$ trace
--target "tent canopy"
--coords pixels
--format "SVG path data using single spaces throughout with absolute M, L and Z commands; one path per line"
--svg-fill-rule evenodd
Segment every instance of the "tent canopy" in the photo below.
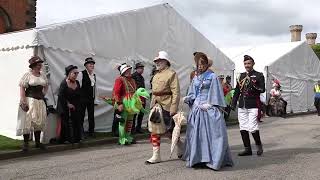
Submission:
M 0 42 L 7 42 L 0 45 L 0 58 L 9 60 L 15 62 L 17 67 L 25 70 L 12 77 L 8 88 L 14 91 L 13 103 L 9 108 L 16 109 L 9 113 L 3 113 L 8 117 L 0 119 L 4 123 L 11 122 L 9 129 L 14 135 L 15 121 L 17 114 L 16 108 L 19 101 L 18 82 L 23 73 L 27 71 L 27 61 L 31 54 L 37 54 L 43 58 L 49 66 L 50 80 L 50 87 L 47 95 L 51 104 L 55 105 L 57 97 L 57 90 L 64 77 L 64 68 L 71 64 L 78 66 L 80 70 L 84 69 L 83 65 L 85 57 L 92 56 L 96 61 L 95 72 L 97 76 L 97 85 L 98 95 L 107 95 L 111 96 L 114 80 L 119 73 L 114 67 L 118 64 L 126 62 L 132 65 L 139 61 L 145 64 L 145 76 L 147 88 L 150 88 L 149 81 L 154 58 L 161 49 L 167 51 L 172 61 L 172 68 L 177 72 L 180 82 L 182 97 L 185 93 L 189 84 L 189 75 L 193 67 L 193 52 L 200 51 L 207 53 L 214 61 L 214 68 L 217 73 L 227 75 L 231 75 L 233 78 L 234 63 L 180 15 L 169 4 L 161 4 L 155 6 L 129 11 L 106 15 L 101 15 L 37 28 L 21 32 L 8 34 L 0 36 Z M 113 111 L 112 107 L 105 104 L 99 104 L 95 109 L 96 130 L 106 131 L 110 130 L 113 117 Z M 39 47 L 35 49 L 30 49 L 12 48 L 17 46 L 22 47 L 27 45 L 30 47 Z M 0 82 L 3 82 L 6 76 L 1 71 Z M 1 101 L 0 106 L 1 112 L 6 104 Z M 24 58 L 18 58 L 18 53 L 22 53 Z M 6 61 L 1 61 L 1 65 L 6 66 Z M 6 94 L 3 92 L 0 98 Z M 0 134 L 4 131 L 0 128 Z

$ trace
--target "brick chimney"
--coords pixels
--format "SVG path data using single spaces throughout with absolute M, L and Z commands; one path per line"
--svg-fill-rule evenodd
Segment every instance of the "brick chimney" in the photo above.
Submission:
M 27 5 L 26 16 L 27 14 L 26 26 L 27 28 L 31 28 L 36 27 L 36 4 L 37 0 L 27 0 Z
M 0 0 L 0 34 L 3 33 L 15 31 L 22 30 L 35 27 L 36 25 L 36 4 L 37 0 Z
M 291 34 L 291 42 L 300 41 L 301 41 L 301 34 L 303 27 L 302 25 L 292 25 L 290 26 L 289 26 Z
M 316 40 L 317 36 L 317 33 L 306 33 L 305 37 L 306 36 L 307 43 L 310 45 L 315 45 Z

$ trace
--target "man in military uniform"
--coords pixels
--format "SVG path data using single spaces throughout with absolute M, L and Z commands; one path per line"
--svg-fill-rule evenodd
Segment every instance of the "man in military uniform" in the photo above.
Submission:
M 157 56 L 154 60 L 158 72 L 154 76 L 152 82 L 152 91 L 151 108 L 157 103 L 161 105 L 163 109 L 162 111 L 163 119 L 167 129 L 167 134 L 171 135 L 174 125 L 172 118 L 177 112 L 178 107 L 180 98 L 180 89 L 178 77 L 175 71 L 170 69 L 171 63 L 170 59 L 166 51 L 160 51 Z M 146 164 L 152 164 L 161 162 L 160 153 L 160 134 L 155 134 L 151 133 L 151 142 L 153 146 L 153 155 L 150 159 L 146 161 Z M 178 156 L 182 156 L 181 149 L 182 144 L 179 140 L 178 144 Z
M 244 64 L 246 72 L 240 74 L 235 90 L 234 95 L 231 106 L 234 111 L 238 100 L 239 100 L 238 114 L 238 118 L 240 129 L 241 135 L 245 149 L 245 150 L 237 155 L 242 156 L 247 156 L 252 155 L 252 151 L 251 146 L 249 132 L 251 133 L 255 141 L 257 148 L 257 155 L 263 155 L 263 150 L 259 132 L 258 121 L 257 123 L 258 109 L 258 105 L 260 96 L 260 92 L 261 93 L 265 92 L 265 82 L 263 74 L 254 70 L 253 67 L 255 63 L 253 58 L 248 55 L 244 55 Z

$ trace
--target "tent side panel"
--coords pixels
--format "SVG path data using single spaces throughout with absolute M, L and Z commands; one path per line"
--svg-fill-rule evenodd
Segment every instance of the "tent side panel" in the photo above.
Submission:
M 2 117 L 0 119 L 0 134 L 12 138 L 20 138 L 15 136 L 16 130 L 18 109 L 19 101 L 20 101 L 19 82 L 24 73 L 28 72 L 29 68 L 28 67 L 28 61 L 33 54 L 33 48 L 29 48 L 27 49 L 21 49 L 14 51 L 8 51 L 0 52 L 0 66 L 3 68 L 0 72 L 0 81 L 3 87 L 0 94 L 1 103 L 0 104 L 0 109 Z
M 313 99 L 314 93 L 313 95 L 312 88 L 313 86 L 320 77 L 320 63 L 317 57 L 312 50 L 306 43 L 302 43 L 291 51 L 270 65 L 269 70 L 270 74 L 279 79 L 281 83 L 285 100 L 289 100 L 287 111 L 298 112 L 304 112 L 315 109 L 312 107 Z

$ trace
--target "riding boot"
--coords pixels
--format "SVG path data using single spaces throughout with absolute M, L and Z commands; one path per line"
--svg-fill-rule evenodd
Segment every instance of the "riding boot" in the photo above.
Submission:
M 255 142 L 257 149 L 257 155 L 260 156 L 263 154 L 263 149 L 261 141 L 260 136 L 259 130 L 258 130 L 254 132 L 253 131 L 252 135 L 255 141 Z
M 248 156 L 252 155 L 252 151 L 250 141 L 249 132 L 245 130 L 240 130 L 241 135 L 245 149 L 242 152 L 238 153 L 238 156 Z

